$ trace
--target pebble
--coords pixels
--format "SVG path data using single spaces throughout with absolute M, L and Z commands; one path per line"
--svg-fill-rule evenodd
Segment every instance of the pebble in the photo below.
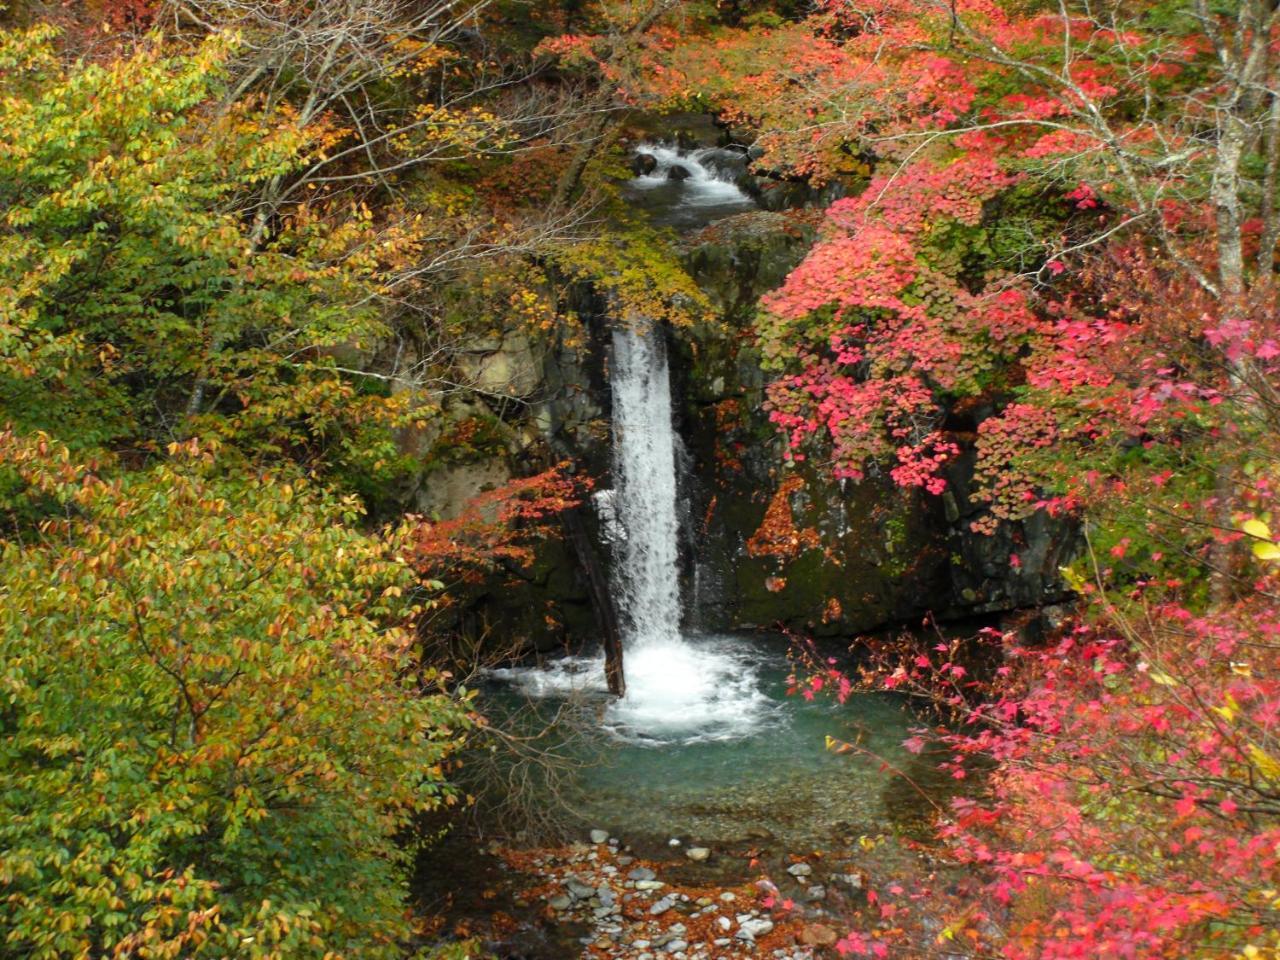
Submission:
M 572 899 L 568 896 L 564 895 L 559 895 L 550 899 L 548 902 L 551 907 L 558 911 L 568 910 L 572 903 Z
M 677 838 L 671 838 L 668 842 L 669 846 L 674 847 L 678 847 L 681 845 L 681 841 Z
M 808 946 L 829 947 L 834 945 L 839 938 L 837 931 L 830 927 L 819 923 L 812 923 L 804 925 L 798 937 L 801 943 Z
M 711 850 L 705 847 L 688 847 L 685 852 L 686 857 L 691 860 L 697 862 L 706 861 L 710 856 Z
M 793 864 L 787 868 L 787 872 L 794 877 L 806 877 L 812 874 L 812 867 L 806 863 L 801 862 Z
M 849 873 L 847 874 L 839 874 L 833 877 L 834 880 L 854 890 L 861 890 L 863 885 L 861 874 Z
M 721 893 L 719 899 L 724 902 L 732 902 L 736 900 L 736 895 L 731 891 L 726 891 Z
M 809 887 L 806 894 L 807 898 L 810 902 L 816 902 L 824 900 L 826 896 L 826 888 L 822 885 L 818 884 Z
M 584 883 L 576 878 L 569 878 L 564 884 L 569 893 L 574 899 L 583 900 L 590 899 L 596 895 L 596 889 Z
M 627 874 L 628 879 L 638 881 L 651 881 L 656 878 L 656 874 L 650 869 L 642 867 L 637 867 Z
M 721 930 L 727 932 L 731 929 L 732 925 L 731 921 L 726 917 L 722 916 L 717 918 L 716 923 Z
M 772 921 L 762 918 L 750 918 L 742 923 L 735 936 L 739 939 L 753 942 L 758 937 L 767 934 L 773 930 L 774 926 Z
M 663 882 L 654 880 L 639 880 L 635 882 L 635 889 L 639 891 L 655 891 L 661 889 L 666 885 Z
M 650 908 L 649 913 L 653 916 L 658 916 L 670 910 L 674 906 L 674 902 L 667 898 L 663 898 L 653 904 Z
M 677 939 L 667 944 L 665 949 L 670 953 L 676 953 L 681 952 L 687 949 L 688 944 L 685 940 Z
M 597 829 L 589 832 L 590 839 L 593 844 L 605 844 L 609 839 L 609 835 L 607 831 Z
M 636 949 L 643 950 L 650 946 L 650 941 L 645 939 L 639 939 L 631 943 L 631 947 Z

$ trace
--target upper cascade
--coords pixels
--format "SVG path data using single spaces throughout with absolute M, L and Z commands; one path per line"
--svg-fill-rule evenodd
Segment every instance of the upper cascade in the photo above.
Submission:
M 688 150 L 663 142 L 642 142 L 635 147 L 632 162 L 635 178 L 629 182 L 634 200 L 641 206 L 650 209 L 656 222 L 683 229 L 700 227 L 715 220 L 754 208 L 756 202 L 739 186 L 746 172 L 747 154 L 742 148 L 705 147 Z

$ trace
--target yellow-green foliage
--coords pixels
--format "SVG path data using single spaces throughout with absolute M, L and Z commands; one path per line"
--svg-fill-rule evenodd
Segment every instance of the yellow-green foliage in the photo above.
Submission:
M 0 433 L 0 459 L 11 473 L 9 504 L 28 499 L 28 517 L 0 513 L 0 679 L 0 958 L 376 957 L 396 955 L 408 933 L 403 900 L 410 847 L 401 842 L 414 814 L 453 802 L 441 769 L 468 723 L 464 704 L 435 690 L 432 674 L 411 668 L 411 633 L 388 624 L 402 618 L 410 571 L 382 542 L 355 531 L 356 508 L 302 482 L 262 476 L 219 480 L 192 448 L 166 464 L 108 479 L 44 437 Z
M 269 185 L 310 164 L 338 134 L 320 127 L 302 128 L 286 106 L 266 112 L 246 104 L 223 105 L 223 67 L 232 41 L 215 37 L 189 55 L 169 56 L 157 40 L 109 64 L 61 64 L 52 51 L 49 29 L 0 33 L 0 407 L 22 428 L 51 429 L 76 443 L 143 442 L 199 430 L 279 448 L 326 438 L 367 411 L 349 412 L 353 391 L 333 370 L 332 351 L 372 341 L 381 330 L 372 295 L 381 251 L 372 241 L 371 214 L 359 204 L 349 210 L 295 202 L 266 220 L 254 214 Z M 197 384 L 206 385 L 199 404 L 191 401 Z
M 683 267 L 673 245 L 659 233 L 649 228 L 629 225 L 596 239 L 577 243 L 558 252 L 554 261 L 571 277 L 589 282 L 611 301 L 613 314 L 620 317 L 685 326 L 708 318 L 712 311 L 709 301 Z

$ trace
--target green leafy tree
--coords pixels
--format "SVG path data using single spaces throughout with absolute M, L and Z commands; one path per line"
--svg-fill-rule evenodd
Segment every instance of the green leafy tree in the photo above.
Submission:
M 62 63 L 54 49 L 54 30 L 0 32 L 0 359 L 0 406 L 20 429 L 43 429 L 77 445 L 153 445 L 198 434 L 235 439 L 242 448 L 342 461 L 378 444 L 372 433 L 394 406 L 385 398 L 360 394 L 355 378 L 337 372 L 335 357 L 369 346 L 382 332 L 376 281 L 385 260 L 395 256 L 396 238 L 374 228 L 368 209 L 329 198 L 300 200 L 266 218 L 255 216 L 254 191 L 310 163 L 339 134 L 318 121 L 302 125 L 291 107 L 257 108 L 248 101 L 225 104 L 224 65 L 235 42 L 215 36 L 189 55 L 168 56 L 157 39 L 109 63 Z
M 116 477 L 41 436 L 0 433 L 0 456 L 10 474 L 6 510 L 0 565 L 0 958 L 398 956 L 412 930 L 403 904 L 414 817 L 454 801 L 442 769 L 469 724 L 464 701 L 439 690 L 440 678 L 414 664 L 412 631 L 389 624 L 404 620 L 412 573 L 385 542 L 356 532 L 356 502 L 336 499 L 300 480 L 219 476 L 211 455 L 189 442 L 174 460 Z

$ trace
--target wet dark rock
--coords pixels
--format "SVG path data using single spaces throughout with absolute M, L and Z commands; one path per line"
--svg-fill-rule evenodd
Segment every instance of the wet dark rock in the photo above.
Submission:
M 688 168 L 679 164 L 673 164 L 668 170 L 667 179 L 674 181 L 682 181 L 688 179 L 692 174 Z
M 631 169 L 636 176 L 643 176 L 652 174 L 656 168 L 658 163 L 656 158 L 653 154 L 642 152 L 638 152 L 633 157 L 631 163 Z

